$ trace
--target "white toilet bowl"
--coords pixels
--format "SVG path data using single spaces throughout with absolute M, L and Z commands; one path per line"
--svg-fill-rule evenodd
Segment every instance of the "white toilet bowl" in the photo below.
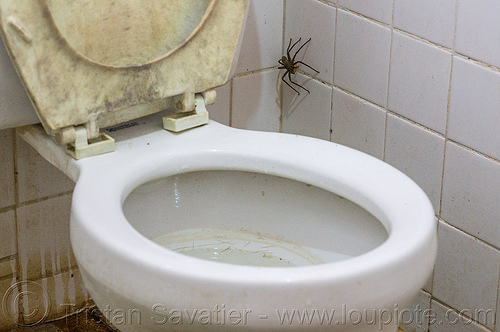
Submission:
M 118 137 L 115 153 L 75 161 L 51 143 L 40 128 L 29 127 L 19 130 L 23 137 L 36 148 L 46 139 L 53 152 L 44 154 L 76 181 L 71 214 L 71 242 L 83 278 L 93 298 L 108 319 L 122 331 L 275 330 L 396 331 L 400 313 L 423 285 L 432 271 L 436 250 L 436 226 L 432 207 L 424 192 L 407 176 L 376 158 L 334 143 L 293 135 L 238 130 L 214 123 L 180 134 L 173 134 L 161 129 L 161 121 L 152 116 L 139 125 L 113 133 Z M 249 257 L 257 264 L 268 261 L 275 266 L 250 266 L 213 261 L 187 256 L 194 247 L 208 248 L 210 259 L 218 259 L 220 251 L 232 250 L 232 259 L 247 259 L 249 253 L 262 252 L 262 257 Z M 168 233 L 174 233 L 185 254 L 164 247 L 152 240 Z M 256 249 L 230 248 L 238 242 L 259 242 L 263 247 Z M 193 235 L 200 229 L 205 229 L 205 242 L 193 243 Z M 297 263 L 295 267 L 281 266 L 284 260 Z M 183 237 L 181 231 L 196 230 Z

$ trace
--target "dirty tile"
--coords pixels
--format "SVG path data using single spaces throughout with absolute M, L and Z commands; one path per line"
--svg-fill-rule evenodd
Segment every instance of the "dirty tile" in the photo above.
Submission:
M 76 268 L 37 281 L 42 287 L 50 300 L 50 306 L 48 315 L 44 319 L 44 321 L 69 315 L 77 311 L 89 303 L 89 295 L 83 283 L 79 270 Z M 32 312 L 32 308 L 26 308 L 26 312 Z
M 283 92 L 282 128 L 282 132 L 303 135 L 328 140 L 330 135 L 331 107 L 331 100 L 332 88 L 320 82 L 300 74 L 296 74 L 294 80 L 298 83 L 306 87 L 310 90 L 310 94 L 303 91 L 298 96 L 295 91 L 282 84 Z
M 58 273 L 76 264 L 71 249 L 69 235 L 69 221 L 71 205 L 71 195 L 65 195 L 63 196 L 54 198 L 19 207 L 17 211 L 18 221 L 17 225 L 18 239 L 18 252 L 20 269 L 19 274 L 22 279 L 34 279 Z
M 18 309 L 19 303 L 18 289 L 16 285 L 16 278 L 13 276 L 4 278 L 0 278 L 0 297 L 2 304 L 0 307 L 1 311 L 0 316 L 0 330 L 5 330 L 17 327 L 19 313 Z
M 36 280 L 28 280 L 18 282 L 18 291 L 22 300 L 20 307 L 21 312 L 20 316 L 21 322 L 24 326 L 28 325 L 38 327 L 45 322 L 72 314 L 89 304 L 89 298 L 88 293 L 84 286 L 78 269 L 75 268 L 49 277 Z
M 0 92 L 0 129 L 13 128 L 25 125 L 38 123 L 40 122 L 29 98 L 18 76 L 14 67 L 11 62 L 3 43 L 0 38 Z
M 16 135 L 18 173 L 19 199 L 20 203 L 70 191 L 74 188 L 74 183 L 62 172 L 48 162 L 42 157 L 28 144 L 20 137 Z
M 17 261 L 16 259 L 13 255 L 12 257 L 4 258 L 5 259 L 0 259 L 0 279 L 8 276 L 15 275 L 17 270 Z
M 384 148 L 385 124 L 386 113 L 385 110 L 359 98 L 348 94 L 337 89 L 333 89 L 333 96 L 332 131 L 331 137 L 331 141 L 345 145 L 374 156 L 383 160 Z
M 15 210 L 10 210 L 0 214 L 0 259 L 16 254 L 16 233 Z
M 13 139 L 14 135 L 12 129 L 6 129 L 0 131 L 0 204 L 0 208 L 10 206 L 15 204 L 15 189 L 14 166 Z

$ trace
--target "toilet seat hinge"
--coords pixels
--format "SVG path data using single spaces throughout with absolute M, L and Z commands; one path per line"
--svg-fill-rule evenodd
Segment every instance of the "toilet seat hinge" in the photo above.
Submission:
M 96 138 L 89 139 L 86 127 L 82 125 L 74 127 L 75 131 L 75 141 L 72 143 L 66 144 L 66 152 L 70 155 L 75 159 L 80 159 L 88 157 L 106 153 L 114 151 L 114 146 L 115 140 L 107 134 L 103 133 L 99 133 L 99 136 Z
M 188 103 L 194 106 L 194 109 L 190 110 L 186 110 L 187 103 L 181 102 L 184 101 L 192 101 L 192 94 L 185 93 L 182 98 L 179 98 L 179 106 L 182 107 L 183 111 L 172 115 L 163 117 L 163 125 L 164 129 L 174 132 L 178 132 L 203 125 L 208 123 L 209 118 L 206 106 L 207 105 L 215 103 L 216 97 L 216 91 L 214 89 L 203 92 L 194 94 L 194 103 Z

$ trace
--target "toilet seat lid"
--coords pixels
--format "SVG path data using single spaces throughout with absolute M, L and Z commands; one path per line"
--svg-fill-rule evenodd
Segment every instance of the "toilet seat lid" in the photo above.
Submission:
M 173 97 L 205 91 L 225 83 L 230 76 L 239 43 L 248 0 L 149 0 L 146 7 L 141 0 L 104 1 L 98 0 L 2 0 L 0 4 L 0 25 L 2 36 L 20 76 L 32 100 L 38 115 L 47 133 L 54 136 L 69 127 L 85 124 L 90 131 L 165 109 L 174 104 Z

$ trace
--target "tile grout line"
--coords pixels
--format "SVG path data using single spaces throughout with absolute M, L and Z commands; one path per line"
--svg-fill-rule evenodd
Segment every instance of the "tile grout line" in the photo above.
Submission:
M 389 110 L 388 103 L 389 105 L 390 87 L 390 82 L 391 72 L 392 64 L 391 66 L 393 49 L 394 35 L 394 12 L 395 0 L 392 0 L 392 9 L 390 29 L 390 33 L 389 56 L 389 60 L 388 58 L 389 63 L 387 77 L 387 88 L 385 104 L 384 110 L 385 110 L 384 136 L 382 160 L 386 160 L 387 141 L 388 125 L 389 114 Z

